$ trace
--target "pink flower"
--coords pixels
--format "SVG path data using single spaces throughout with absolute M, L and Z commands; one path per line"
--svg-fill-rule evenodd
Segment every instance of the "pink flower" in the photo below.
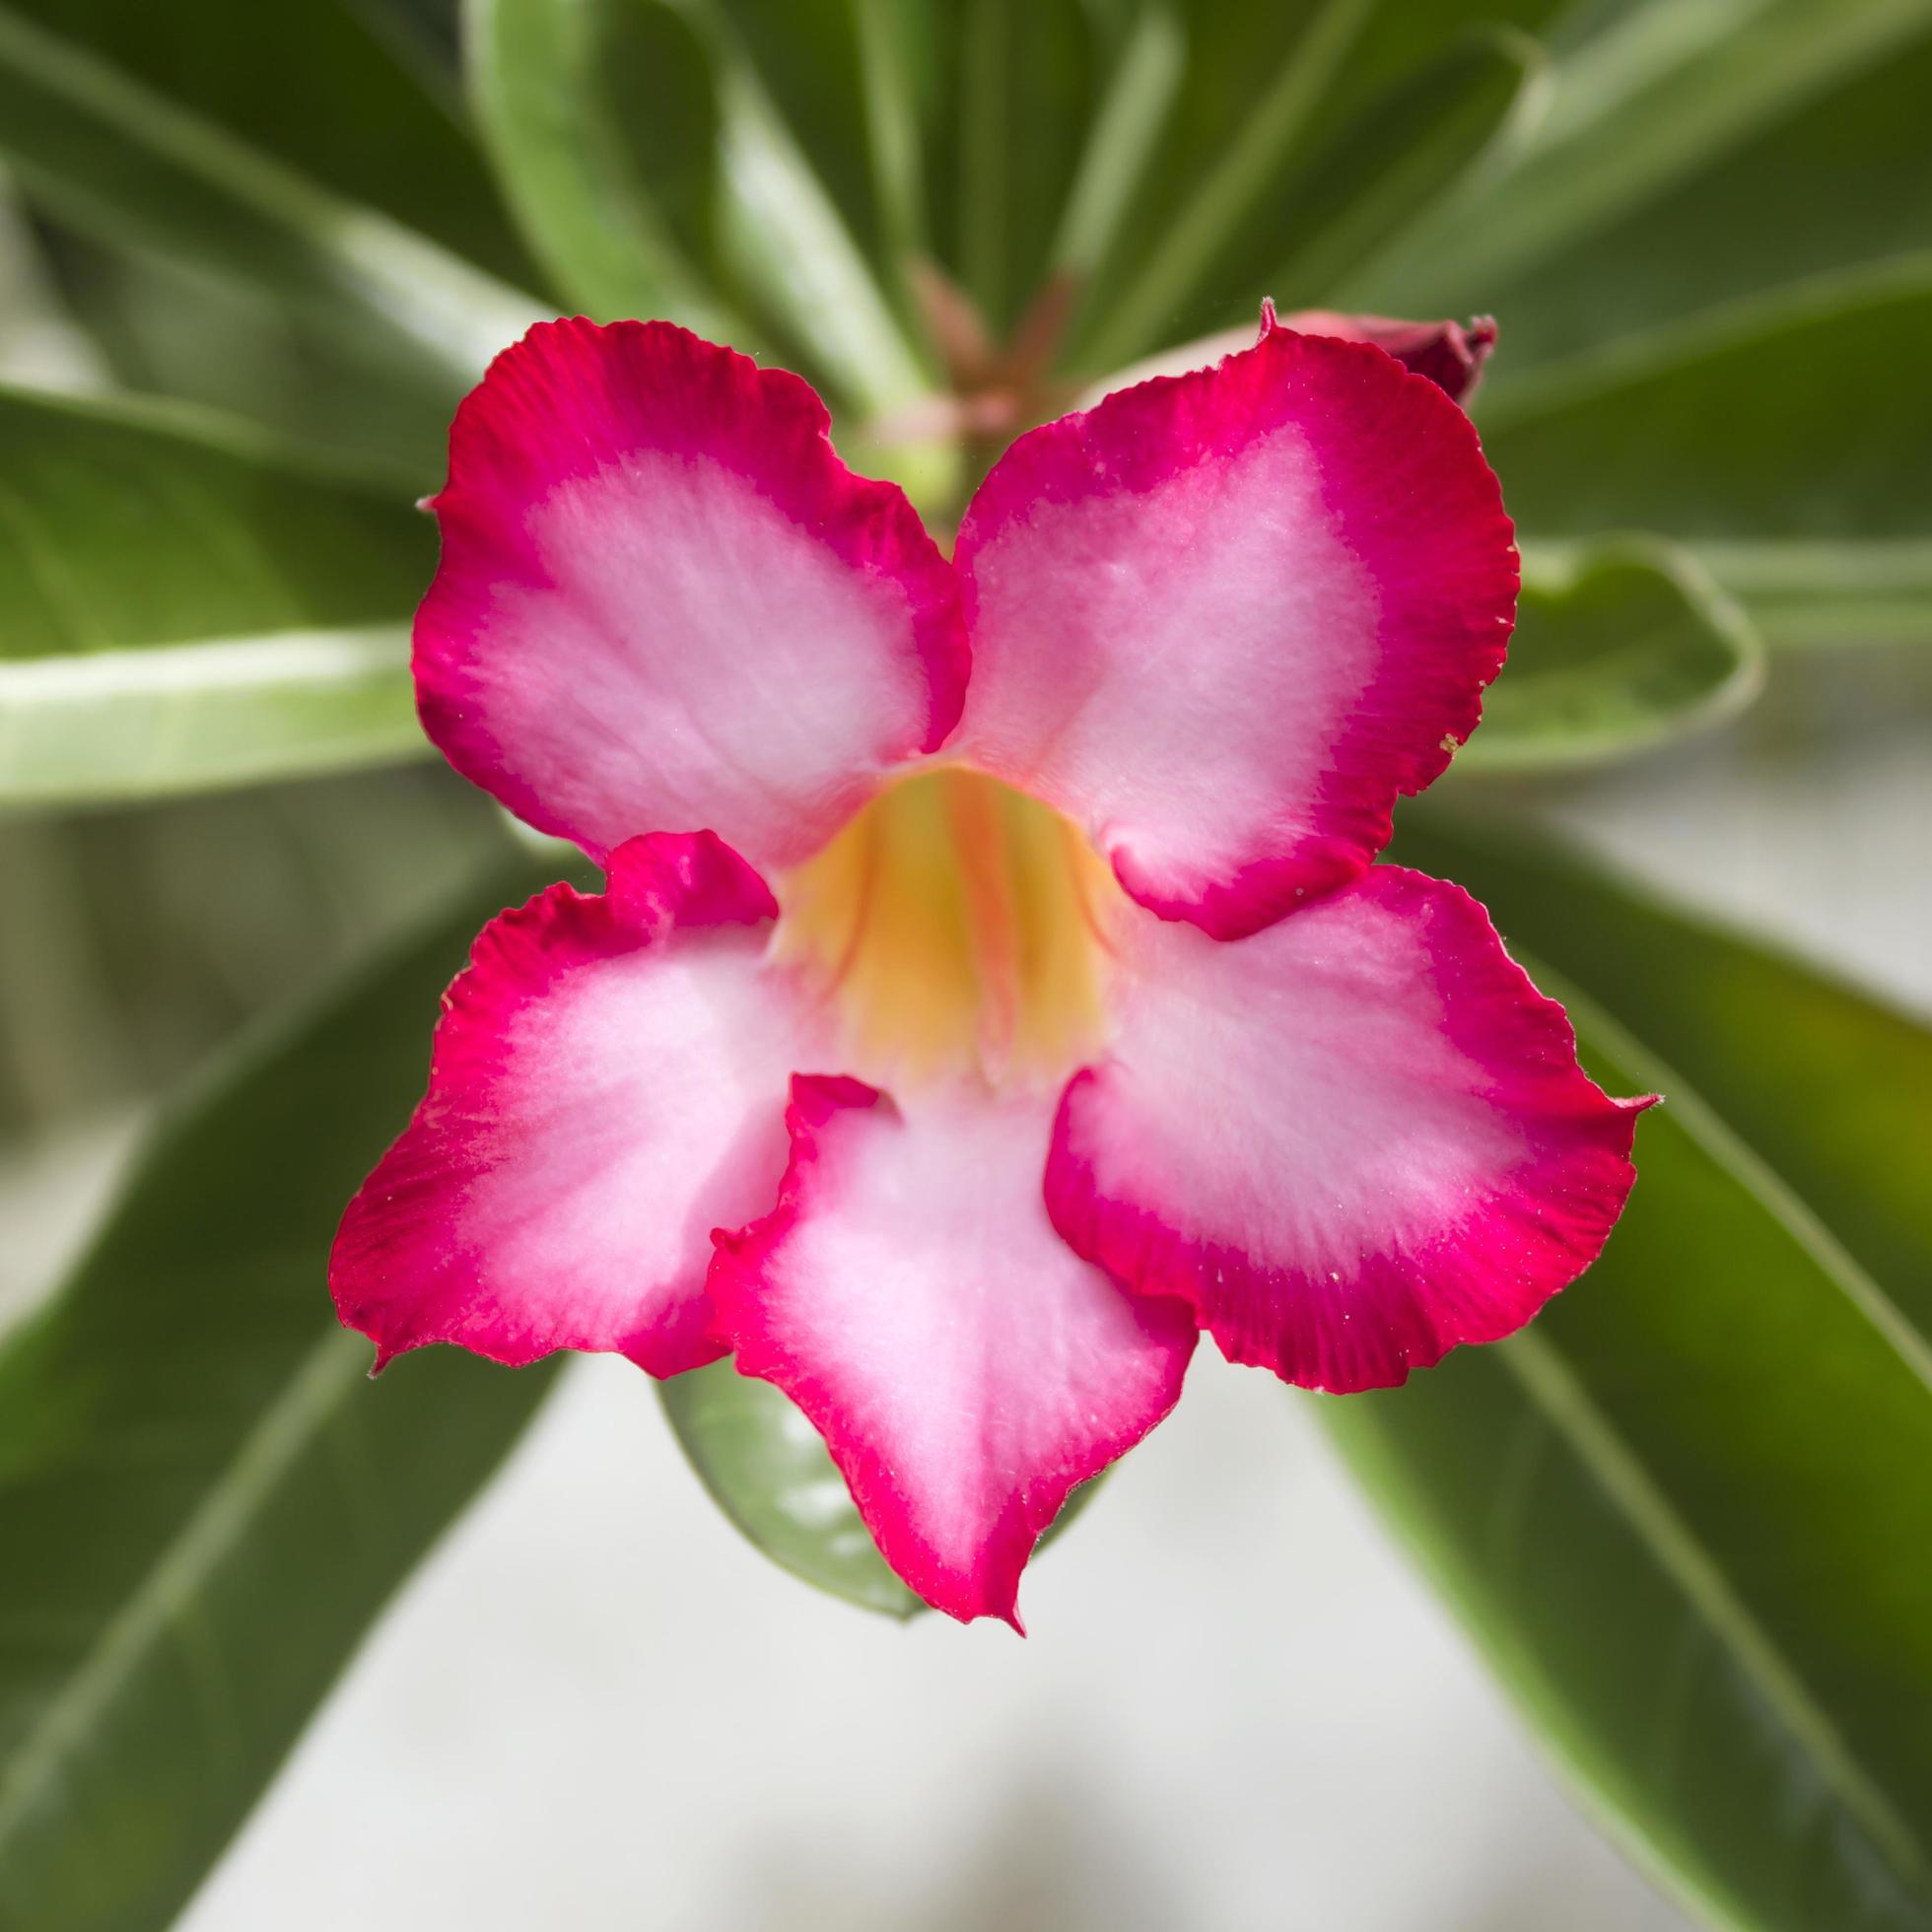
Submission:
M 1198 1333 L 1304 1387 L 1367 1390 L 1519 1327 L 1596 1257 L 1628 1192 L 1635 1102 L 1610 1100 L 1579 1070 L 1567 1020 L 1508 957 L 1483 910 L 1457 887 L 1372 861 L 1389 838 L 1393 802 L 1441 773 L 1503 660 L 1518 586 L 1511 527 L 1472 427 L 1441 389 L 1373 345 L 1275 328 L 1214 368 L 1146 382 L 1018 439 L 977 492 L 948 563 L 898 489 L 847 471 L 809 386 L 666 324 L 543 324 L 499 359 L 455 419 L 439 573 L 416 621 L 415 671 L 424 725 L 454 766 L 533 825 L 574 839 L 607 870 L 600 896 L 559 885 L 491 923 L 446 1000 L 425 1101 L 347 1211 L 331 1263 L 339 1313 L 389 1356 L 437 1341 L 519 1364 L 560 1348 L 618 1351 L 664 1377 L 724 1355 L 785 1389 L 824 1434 L 886 1559 L 924 1599 L 958 1618 L 1014 1617 L 1021 1566 L 1069 1493 L 1144 1435 L 1176 1401 Z

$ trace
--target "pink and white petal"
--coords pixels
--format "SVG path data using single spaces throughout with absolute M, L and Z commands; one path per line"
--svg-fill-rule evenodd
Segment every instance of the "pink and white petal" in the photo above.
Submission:
M 722 1332 L 735 1347 L 738 1368 L 785 1389 L 824 1436 L 885 1559 L 926 1602 L 963 1621 L 994 1615 L 1015 1625 L 1018 1577 L 1037 1541 L 1071 1491 L 1138 1441 L 1175 1404 L 1196 1335 L 1186 1307 L 1130 1295 L 1068 1249 L 1049 1224 L 1039 1191 L 1052 1103 L 953 1092 L 905 1117 L 888 1097 L 854 1079 L 802 1076 L 794 1085 L 791 1160 L 776 1212 L 721 1242 L 711 1283 Z
M 612 854 L 608 891 L 591 897 L 561 883 L 488 925 L 447 996 L 433 1050 L 429 1089 L 410 1124 L 348 1208 L 333 1249 L 330 1280 L 341 1320 L 376 1343 L 379 1362 L 431 1342 L 453 1342 L 500 1362 L 522 1365 L 559 1348 L 617 1351 L 663 1377 L 717 1358 L 705 1286 L 713 1229 L 769 1209 L 786 1166 L 786 1079 L 801 1049 L 801 1018 L 761 962 L 774 902 L 760 877 L 715 837 L 640 838 Z
M 1220 946 L 1189 929 L 1142 921 L 1115 1042 L 1105 1061 L 1075 1076 L 1063 1098 L 1045 1184 L 1050 1214 L 1070 1245 L 1142 1293 L 1185 1299 L 1230 1359 L 1269 1366 L 1293 1384 L 1342 1392 L 1396 1384 L 1460 1344 L 1495 1341 L 1521 1326 L 1600 1253 L 1635 1177 L 1629 1158 L 1638 1102 L 1609 1099 L 1579 1068 L 1569 1021 L 1508 956 L 1482 907 L 1459 888 L 1395 866 L 1382 866 L 1255 937 Z
M 452 764 L 535 827 L 570 837 L 597 857 L 642 831 L 712 829 L 761 867 L 789 862 L 817 848 L 899 761 L 936 747 L 957 721 L 968 666 L 954 577 L 899 488 L 854 476 L 832 451 L 827 411 L 807 383 L 662 322 L 596 324 L 581 319 L 540 324 L 499 358 L 459 409 L 451 432 L 449 483 L 432 503 L 443 530 L 442 564 L 415 622 L 415 674 L 423 725 Z
M 1218 937 L 1240 937 L 1360 872 L 1388 840 L 1394 798 L 1431 783 L 1479 720 L 1482 691 L 1503 663 L 1519 580 L 1511 526 L 1471 424 L 1440 389 L 1372 346 L 1275 330 L 1213 368 L 1126 389 L 1017 441 L 969 506 L 957 547 L 975 666 L 957 750 L 968 759 L 1056 805 L 1087 830 L 1132 895 L 1165 918 L 1190 921 Z

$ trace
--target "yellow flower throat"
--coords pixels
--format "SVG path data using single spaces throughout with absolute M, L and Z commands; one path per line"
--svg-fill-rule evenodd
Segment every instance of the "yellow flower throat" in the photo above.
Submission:
M 995 1086 L 1056 1081 L 1094 1057 L 1104 1040 L 1104 997 L 1111 926 L 1125 898 L 1106 863 L 1070 820 L 1002 782 L 963 767 L 921 772 L 896 783 L 854 817 L 822 850 L 780 879 L 775 959 L 801 971 L 831 1003 L 855 1071 L 874 1070 L 878 1078 L 951 1076 L 978 1071 Z

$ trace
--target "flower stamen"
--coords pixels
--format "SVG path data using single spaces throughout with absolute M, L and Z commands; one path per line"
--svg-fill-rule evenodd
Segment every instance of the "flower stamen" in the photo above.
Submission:
M 821 851 L 778 881 L 782 915 L 774 941 L 774 959 L 798 969 L 834 1008 L 845 1047 L 884 1082 L 976 1072 L 995 1086 L 1062 1078 L 1093 1056 L 1103 1041 L 1108 924 L 1124 899 L 1110 871 L 1076 828 L 1049 807 L 998 780 L 962 766 L 920 772 L 890 788 L 852 819 Z

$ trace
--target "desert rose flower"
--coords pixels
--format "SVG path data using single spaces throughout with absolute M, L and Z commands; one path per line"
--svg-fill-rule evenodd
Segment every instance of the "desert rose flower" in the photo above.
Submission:
M 516 1365 L 562 1348 L 618 1351 L 661 1377 L 719 1358 L 780 1385 L 823 1433 L 885 1558 L 922 1598 L 958 1618 L 1014 1616 L 1019 1571 L 1070 1491 L 1142 1437 L 1173 1406 L 1198 1336 L 1307 1388 L 1362 1391 L 1517 1329 L 1596 1257 L 1629 1190 L 1635 1102 L 1611 1100 L 1579 1070 L 1568 1021 L 1508 957 L 1482 908 L 1456 886 L 1381 864 L 1394 803 L 1442 772 L 1504 658 L 1519 580 L 1511 527 L 1472 425 L 1441 387 L 1372 343 L 1281 328 L 1268 316 L 1260 341 L 1210 368 L 1142 383 L 1019 438 L 972 499 L 948 561 L 897 488 L 847 471 L 809 386 L 664 323 L 545 323 L 498 359 L 453 424 L 440 569 L 416 621 L 414 670 L 425 728 L 455 767 L 535 827 L 573 839 L 606 870 L 600 895 L 558 885 L 490 924 L 445 1001 L 425 1101 L 347 1211 L 331 1264 L 339 1313 L 389 1356 L 441 1341 Z

